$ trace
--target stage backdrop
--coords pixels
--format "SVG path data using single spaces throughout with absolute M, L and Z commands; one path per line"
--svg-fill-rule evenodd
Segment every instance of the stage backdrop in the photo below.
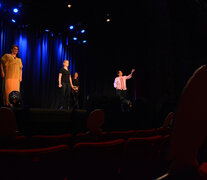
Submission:
M 76 64 L 79 60 L 80 55 L 84 55 L 82 51 L 84 47 L 80 47 L 77 45 L 72 45 L 68 39 L 70 38 L 65 35 L 58 34 L 54 36 L 47 32 L 33 29 L 26 28 L 22 28 L 16 25 L 14 25 L 3 20 L 1 20 L 1 25 L 0 29 L 1 33 L 0 40 L 0 54 L 1 58 L 5 53 L 11 53 L 11 45 L 15 44 L 19 46 L 19 56 L 22 60 L 23 66 L 23 80 L 21 84 L 21 92 L 25 105 L 29 105 L 30 107 L 51 108 L 57 108 L 59 104 L 59 96 L 60 94 L 58 86 L 58 76 L 59 70 L 62 66 L 63 60 L 68 59 L 70 62 L 70 69 L 72 76 L 76 70 Z

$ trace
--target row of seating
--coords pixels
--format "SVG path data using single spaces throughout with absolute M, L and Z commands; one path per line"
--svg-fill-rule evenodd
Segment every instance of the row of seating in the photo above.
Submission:
M 165 159 L 164 155 L 164 151 L 169 140 L 170 135 L 163 136 L 157 135 L 159 136 L 146 137 L 144 138 L 134 137 L 127 139 L 119 139 L 102 142 L 79 142 L 72 146 L 66 145 L 65 144 L 41 148 L 19 149 L 0 149 L 0 168 L 3 173 L 0 173 L 0 179 L 22 179 L 20 180 L 29 179 L 56 179 L 54 180 L 63 179 L 71 180 L 88 179 L 96 180 L 109 179 L 117 180 L 120 179 L 152 179 L 159 176 L 161 174 L 166 170 L 168 163 Z
M 91 142 L 108 141 L 117 139 L 122 138 L 126 140 L 129 138 L 136 137 L 142 138 L 143 137 L 149 137 L 159 135 L 164 137 L 165 135 L 169 135 L 170 133 L 170 129 L 166 129 L 160 128 L 159 129 L 141 130 L 116 131 L 106 132 L 99 132 L 95 134 L 90 132 L 84 133 L 78 133 L 74 135 L 67 133 L 69 134 L 53 135 L 44 135 L 22 136 L 15 136 L 9 139 L 4 137 L 1 139 L 0 137 L 0 148 L 36 148 L 53 146 L 62 144 L 66 144 L 70 146 L 76 144 L 74 143 L 83 142 Z

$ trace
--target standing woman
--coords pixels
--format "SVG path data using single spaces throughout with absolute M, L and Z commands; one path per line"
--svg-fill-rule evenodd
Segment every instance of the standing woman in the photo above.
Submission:
M 61 88 L 61 95 L 62 93 L 61 102 L 61 107 L 58 109 L 69 109 L 70 107 L 70 100 L 71 88 L 73 88 L 72 80 L 71 76 L 70 71 L 68 68 L 69 66 L 69 62 L 68 60 L 64 60 L 63 63 L 63 67 L 60 69 L 59 74 L 59 79 L 58 77 L 59 84 L 59 88 Z
M 2 56 L 1 61 L 1 75 L 4 80 L 2 81 L 4 82 L 3 87 L 3 97 L 4 105 L 7 106 L 9 105 L 9 94 L 13 91 L 19 91 L 20 93 L 20 83 L 22 80 L 22 68 L 23 68 L 21 59 L 18 57 L 19 47 L 16 45 L 12 45 L 11 50 L 11 54 L 6 54 Z
M 73 108 L 79 108 L 79 88 L 80 84 L 79 81 L 78 74 L 79 73 L 75 72 L 72 80 L 74 88 L 73 87 L 72 92 L 74 103 Z

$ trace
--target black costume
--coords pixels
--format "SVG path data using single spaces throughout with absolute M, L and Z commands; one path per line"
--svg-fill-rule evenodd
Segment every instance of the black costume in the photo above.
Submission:
M 76 90 L 72 89 L 72 93 L 73 99 L 74 103 L 73 101 L 73 108 L 79 108 L 79 88 L 80 84 L 78 79 L 74 79 L 74 77 L 72 80 L 73 86 L 77 86 L 78 88 L 78 90 Z
M 61 106 L 65 109 L 69 109 L 70 105 L 70 98 L 71 90 L 71 86 L 69 78 L 70 74 L 70 70 L 69 69 L 67 70 L 63 68 L 61 68 L 59 72 L 60 73 L 62 74 L 61 81 L 62 86 L 61 91 L 61 96 L 62 94 L 61 101 Z

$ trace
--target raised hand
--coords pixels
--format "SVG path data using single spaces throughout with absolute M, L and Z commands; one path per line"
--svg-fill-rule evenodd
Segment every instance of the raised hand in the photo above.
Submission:
M 132 69 L 131 72 L 132 73 L 136 70 L 134 69 Z

